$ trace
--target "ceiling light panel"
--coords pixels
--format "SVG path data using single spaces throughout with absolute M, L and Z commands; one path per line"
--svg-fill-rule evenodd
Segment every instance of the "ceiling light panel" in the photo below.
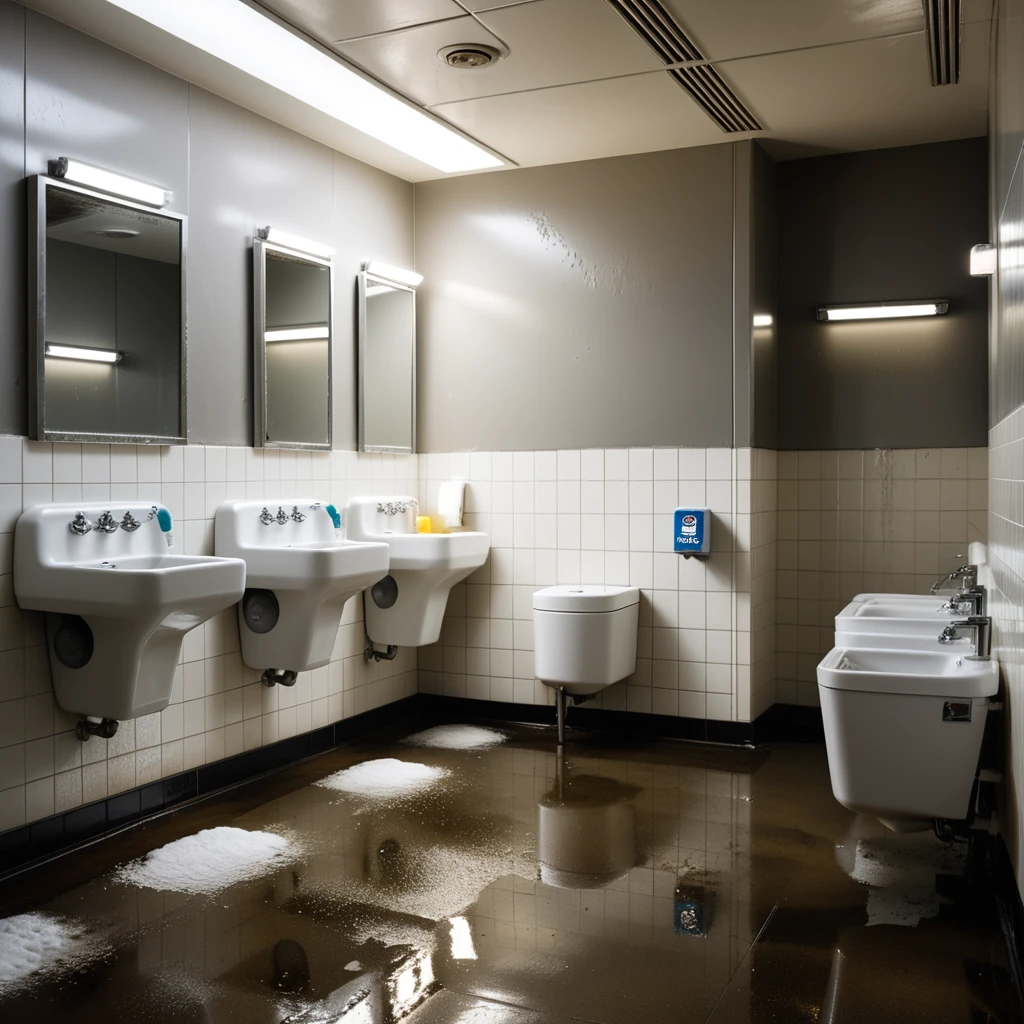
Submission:
M 449 173 L 499 167 L 503 162 L 487 150 L 368 80 L 240 0 L 106 0 L 110 3 L 315 109 L 437 169 Z

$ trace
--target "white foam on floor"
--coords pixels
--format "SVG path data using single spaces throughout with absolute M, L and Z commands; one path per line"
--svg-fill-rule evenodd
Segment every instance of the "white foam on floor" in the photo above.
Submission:
M 442 768 L 390 758 L 382 758 L 363 762 L 335 773 L 319 781 L 316 785 L 355 795 L 374 798 L 391 798 L 409 795 L 426 789 L 443 779 L 448 773 Z
M 410 736 L 405 742 L 415 745 L 436 748 L 458 750 L 477 750 L 488 749 L 504 742 L 506 738 L 504 733 L 492 729 L 469 725 L 443 725 L 431 728 Z
M 299 849 L 294 842 L 280 835 L 225 826 L 204 830 L 152 851 L 145 857 L 121 868 L 117 874 L 119 880 L 146 888 L 196 894 L 213 894 L 238 883 L 252 880 L 273 872 L 286 865 L 298 855 Z
M 96 951 L 95 943 L 83 934 L 83 930 L 61 919 L 45 913 L 32 912 L 0 920 L 0 993 L 13 989 L 30 979 L 33 975 L 47 973 L 60 966 L 73 966 L 82 962 Z

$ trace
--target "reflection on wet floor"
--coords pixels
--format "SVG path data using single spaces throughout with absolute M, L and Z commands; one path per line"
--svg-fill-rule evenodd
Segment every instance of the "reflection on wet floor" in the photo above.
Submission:
M 751 750 L 667 743 L 616 744 L 613 737 L 576 733 L 564 759 L 555 755 L 549 732 L 519 725 L 476 731 L 421 721 L 323 756 L 76 853 L 0 887 L 0 1020 L 38 1024 L 114 1020 L 208 1024 L 557 1024 L 569 1021 L 632 1024 L 703 1022 L 1019 1021 L 1001 936 L 987 900 L 973 888 L 963 846 L 943 846 L 931 834 L 898 836 L 839 807 L 831 796 L 824 750 L 811 745 Z

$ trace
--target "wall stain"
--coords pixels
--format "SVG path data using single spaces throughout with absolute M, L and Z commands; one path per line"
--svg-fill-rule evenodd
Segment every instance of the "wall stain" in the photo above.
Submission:
M 591 291 L 601 290 L 616 295 L 621 294 L 625 282 L 626 266 L 625 261 L 620 261 L 613 266 L 602 267 L 580 254 L 552 223 L 549 216 L 543 213 L 528 214 L 528 221 L 536 232 L 546 251 L 558 253 L 560 263 L 575 274 L 583 285 Z

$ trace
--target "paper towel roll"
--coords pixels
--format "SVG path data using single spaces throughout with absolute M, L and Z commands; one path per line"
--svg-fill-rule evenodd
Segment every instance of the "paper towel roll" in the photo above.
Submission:
M 438 513 L 449 528 L 462 526 L 463 522 L 464 501 L 466 482 L 457 480 L 450 480 L 441 483 L 438 495 Z

